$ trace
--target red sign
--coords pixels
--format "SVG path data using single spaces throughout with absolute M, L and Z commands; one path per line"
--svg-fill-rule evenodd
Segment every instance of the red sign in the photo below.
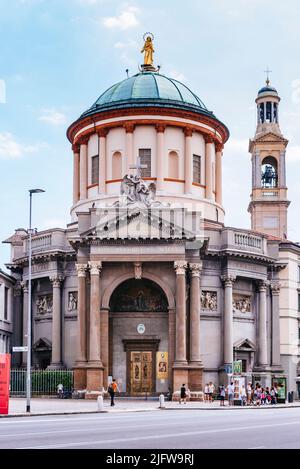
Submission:
M 0 414 L 8 415 L 9 399 L 9 394 L 10 374 L 10 366 L 11 358 L 9 354 L 0 354 Z

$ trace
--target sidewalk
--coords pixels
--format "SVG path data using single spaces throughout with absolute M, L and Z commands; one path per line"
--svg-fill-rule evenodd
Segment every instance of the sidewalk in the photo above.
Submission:
M 89 413 L 98 413 L 97 401 L 93 400 L 44 398 L 31 398 L 31 415 L 55 415 Z M 289 404 L 266 405 L 259 407 L 251 406 L 247 407 L 234 406 L 230 407 L 227 405 L 221 408 L 219 400 L 210 404 L 202 402 L 189 402 L 186 404 L 181 404 L 174 402 L 165 401 L 165 410 L 218 410 L 222 411 L 227 410 L 234 411 L 238 410 L 265 409 L 272 409 L 300 407 L 300 401 Z M 110 407 L 110 401 L 107 399 L 104 400 L 103 412 L 115 413 L 147 411 L 159 411 L 159 399 L 140 400 L 121 398 L 116 398 L 116 406 L 113 408 Z M 26 399 L 22 398 L 12 398 L 10 401 L 8 417 L 26 416 Z

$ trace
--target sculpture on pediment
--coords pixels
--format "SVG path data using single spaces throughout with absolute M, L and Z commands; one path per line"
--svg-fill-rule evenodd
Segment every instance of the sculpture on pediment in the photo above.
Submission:
M 138 203 L 140 203 L 148 207 L 153 206 L 153 204 L 161 205 L 159 202 L 155 201 L 156 195 L 156 185 L 153 183 L 149 184 L 149 187 L 147 184 L 142 178 L 137 175 L 128 175 L 128 174 L 124 176 L 121 185 L 121 205 L 127 205 Z M 116 205 L 120 205 L 118 201 Z
M 233 298 L 233 311 L 235 312 L 239 312 L 244 313 L 251 312 L 251 297 L 246 295 L 234 295 Z
M 76 311 L 77 309 L 77 304 L 78 300 L 77 297 L 77 292 L 69 292 L 68 301 L 68 311 Z
M 217 310 L 217 292 L 207 291 L 202 291 L 201 296 L 201 305 L 202 309 L 205 309 L 213 311 Z
M 38 314 L 48 314 L 52 313 L 52 309 L 53 305 L 52 296 L 50 295 L 43 295 L 38 297 L 36 302 L 37 310 Z

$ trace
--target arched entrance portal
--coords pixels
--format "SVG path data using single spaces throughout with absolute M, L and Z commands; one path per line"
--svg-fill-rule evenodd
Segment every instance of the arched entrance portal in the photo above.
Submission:
M 168 301 L 166 295 L 160 286 L 150 279 L 128 279 L 121 283 L 112 293 L 109 304 L 110 314 L 110 338 L 109 343 L 110 353 L 109 374 L 117 379 L 121 391 L 129 395 L 140 395 L 161 393 L 168 390 Z

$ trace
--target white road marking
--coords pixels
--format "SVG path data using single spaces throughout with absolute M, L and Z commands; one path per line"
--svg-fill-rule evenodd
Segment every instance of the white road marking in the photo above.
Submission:
M 181 437 L 191 436 L 195 435 L 219 433 L 246 430 L 253 430 L 258 429 L 279 427 L 300 424 L 300 421 L 296 421 L 294 422 L 276 423 L 251 426 L 237 427 L 233 427 L 218 429 L 207 430 L 188 432 L 174 433 L 144 436 L 124 438 L 120 438 L 105 440 L 101 440 L 76 442 L 53 445 L 32 446 L 26 447 L 21 447 L 16 449 L 27 449 L 56 448 L 60 448 L 78 446 L 84 446 L 105 445 L 109 443 L 114 443 L 129 442 L 147 440 L 168 438 Z

